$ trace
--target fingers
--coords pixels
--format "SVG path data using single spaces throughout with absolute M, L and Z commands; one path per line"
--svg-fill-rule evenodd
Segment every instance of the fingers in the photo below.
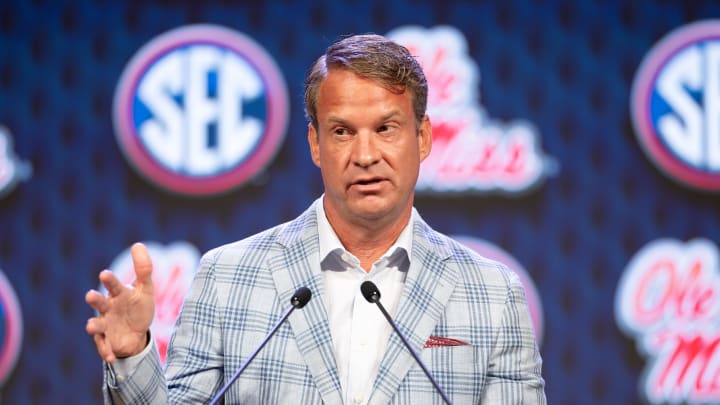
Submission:
M 88 319 L 86 326 L 87 333 L 91 335 L 95 343 L 97 352 L 103 360 L 111 364 L 116 358 L 108 341 L 105 335 L 106 326 L 104 320 L 97 317 Z
M 101 314 L 106 312 L 108 308 L 108 305 L 106 297 L 102 295 L 102 294 L 95 290 L 91 290 L 86 293 L 85 299 L 87 304 L 89 305 L 99 313 Z
M 93 335 L 104 334 L 106 329 L 106 324 L 101 318 L 95 317 L 96 318 L 91 318 L 87 320 L 86 326 L 86 330 L 88 334 Z
M 141 243 L 137 242 L 131 248 L 131 254 L 136 275 L 136 287 L 143 287 L 145 286 L 152 287 L 152 268 L 153 268 L 151 259 L 146 247 Z
M 135 243 L 131 248 L 131 255 L 136 276 L 135 286 L 141 288 L 148 288 L 152 289 L 152 262 L 149 254 L 145 246 L 141 243 Z M 110 270 L 105 270 L 100 273 L 99 278 L 101 282 L 108 291 L 110 296 L 117 296 L 127 289 Z
M 104 270 L 100 273 L 99 278 L 100 282 L 102 283 L 107 290 L 110 296 L 116 296 L 121 294 L 127 287 L 122 284 L 118 279 L 110 270 Z
M 97 334 L 92 336 L 96 346 L 99 356 L 108 363 L 113 363 L 115 359 L 115 355 L 113 353 L 109 343 L 102 334 Z

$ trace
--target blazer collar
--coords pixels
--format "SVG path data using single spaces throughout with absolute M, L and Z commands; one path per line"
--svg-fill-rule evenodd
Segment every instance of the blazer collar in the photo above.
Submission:
M 319 245 L 314 204 L 296 219 L 283 225 L 278 235 L 277 242 L 280 246 L 268 259 L 268 265 L 278 293 L 278 298 L 285 307 L 296 289 L 304 285 L 311 290 L 312 298 L 305 307 L 294 312 L 288 319 L 294 334 L 298 348 L 306 363 L 325 404 L 334 404 L 343 405 L 342 392 L 333 349 L 331 334 L 328 322 L 328 317 L 323 301 L 324 287 L 320 268 Z

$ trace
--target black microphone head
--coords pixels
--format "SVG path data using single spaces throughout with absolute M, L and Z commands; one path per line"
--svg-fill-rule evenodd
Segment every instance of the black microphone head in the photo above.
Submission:
M 297 309 L 304 307 L 310 300 L 312 295 L 310 289 L 306 287 L 299 287 L 295 292 L 291 299 L 291 305 Z
M 372 282 L 368 280 L 362 283 L 360 288 L 363 295 L 366 300 L 371 303 L 375 303 L 379 301 L 381 296 L 380 292 L 376 285 Z

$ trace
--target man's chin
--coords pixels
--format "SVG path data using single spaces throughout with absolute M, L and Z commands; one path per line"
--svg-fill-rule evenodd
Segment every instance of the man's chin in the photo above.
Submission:
M 386 219 L 391 215 L 392 215 L 394 206 L 383 199 L 377 198 L 365 198 L 364 201 L 359 201 L 351 207 L 351 212 L 359 219 L 367 221 L 376 221 Z

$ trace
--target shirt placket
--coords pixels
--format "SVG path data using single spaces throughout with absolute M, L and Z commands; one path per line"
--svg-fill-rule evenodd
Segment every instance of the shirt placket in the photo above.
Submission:
M 377 308 L 369 304 L 360 291 L 359 286 L 354 294 L 351 325 L 349 362 L 348 378 L 347 403 L 354 405 L 363 405 L 367 403 L 374 377 L 374 371 L 372 367 L 378 360 L 377 336 L 383 325 L 378 323 Z M 356 269 L 361 271 L 359 279 L 360 283 L 366 280 L 370 280 L 384 269 L 386 260 L 382 259 L 374 265 L 370 272 L 366 273 L 358 267 Z

